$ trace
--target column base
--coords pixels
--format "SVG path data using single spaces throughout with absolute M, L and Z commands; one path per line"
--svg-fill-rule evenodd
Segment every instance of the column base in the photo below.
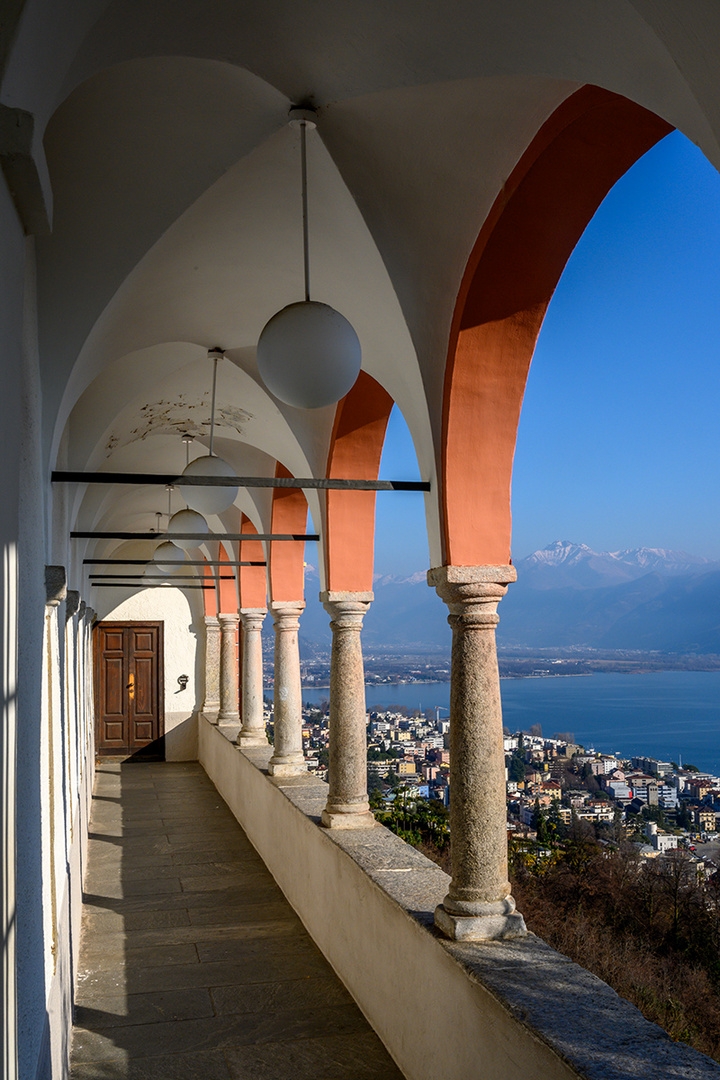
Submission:
M 217 725 L 218 723 L 218 717 L 219 715 L 218 710 L 214 710 L 202 710 L 201 714 L 209 723 Z
M 218 713 L 216 722 L 220 724 L 233 724 L 238 723 L 240 719 L 239 711 L 232 713 L 224 713 L 220 712 Z
M 447 911 L 442 904 L 435 908 L 434 919 L 436 927 L 449 939 L 459 941 L 479 941 L 502 940 L 524 937 L 528 932 L 522 915 L 515 911 L 502 914 L 470 915 L 461 915 Z
M 354 813 L 343 813 L 331 811 L 324 809 L 321 815 L 321 823 L 324 827 L 334 829 L 365 829 L 374 827 L 379 824 L 370 810 Z
M 268 745 L 267 735 L 263 732 L 250 732 L 246 733 L 241 730 L 237 735 L 236 744 L 241 747 L 256 747 Z
M 268 764 L 268 771 L 269 775 L 282 777 L 287 776 L 301 775 L 307 773 L 307 766 L 304 760 L 294 762 L 282 761 L 276 762 L 271 759 Z

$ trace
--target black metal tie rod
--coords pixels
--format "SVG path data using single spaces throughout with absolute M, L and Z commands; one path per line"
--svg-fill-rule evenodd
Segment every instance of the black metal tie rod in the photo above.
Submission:
M 198 566 L 203 567 L 224 567 L 255 566 L 264 567 L 268 564 L 263 560 L 249 561 L 215 560 L 186 560 L 176 565 L 180 567 Z M 155 564 L 155 559 L 125 559 L 121 558 L 93 559 L 87 558 L 83 560 L 83 565 L 115 565 L 146 566 Z
M 319 534 L 258 534 L 236 533 L 216 534 L 190 533 L 128 532 L 72 531 L 70 534 L 71 538 L 94 539 L 149 540 L 194 540 L 199 544 L 217 541 L 316 541 L 320 539 Z
M 232 487 L 253 488 L 273 488 L 378 491 L 431 491 L 430 481 L 374 480 L 357 480 L 349 479 L 262 477 L 232 476 L 227 477 L 211 476 L 196 476 L 188 477 L 172 474 L 53 471 L 51 477 L 52 483 L 91 483 L 136 485 Z

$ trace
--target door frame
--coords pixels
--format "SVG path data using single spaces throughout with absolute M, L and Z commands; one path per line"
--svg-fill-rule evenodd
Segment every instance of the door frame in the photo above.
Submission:
M 118 628 L 126 629 L 147 627 L 156 629 L 157 633 L 158 731 L 157 739 L 152 741 L 160 745 L 164 759 L 165 716 L 164 691 L 164 620 L 100 620 L 93 625 L 93 652 L 94 704 L 95 713 L 94 718 L 95 757 L 107 757 L 118 756 L 107 752 L 103 753 L 97 749 L 97 728 L 100 714 L 98 696 L 101 683 L 101 651 L 99 645 L 100 632 L 107 629 Z M 129 747 L 125 756 L 132 757 L 141 750 L 131 751 Z

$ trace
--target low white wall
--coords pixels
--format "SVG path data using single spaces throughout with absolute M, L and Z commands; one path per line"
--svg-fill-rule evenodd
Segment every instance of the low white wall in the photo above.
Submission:
M 164 625 L 164 694 L 165 755 L 167 761 L 197 760 L 197 717 L 204 698 L 204 671 L 205 629 L 201 602 L 196 599 L 201 593 L 193 594 L 193 600 L 179 588 L 143 589 L 129 597 L 123 597 L 123 590 L 106 589 L 102 597 L 102 608 L 98 610 L 98 620 L 103 621 L 162 621 Z M 188 675 L 189 680 L 184 691 L 178 683 L 178 675 Z
M 310 777 L 270 779 L 265 770 L 271 749 L 241 751 L 231 742 L 238 728 L 216 727 L 201 718 L 199 724 L 199 757 L 208 775 L 237 818 L 305 926 L 409 1080 L 507 1080 L 522 1075 L 537 1080 L 566 1080 L 571 1077 L 623 1080 L 720 1077 L 720 1066 L 672 1040 L 599 980 L 534 937 L 508 943 L 458 944 L 441 939 L 433 927 L 433 910 L 447 892 L 448 878 L 437 866 L 382 827 L 355 831 L 328 831 L 318 825 L 328 786 Z

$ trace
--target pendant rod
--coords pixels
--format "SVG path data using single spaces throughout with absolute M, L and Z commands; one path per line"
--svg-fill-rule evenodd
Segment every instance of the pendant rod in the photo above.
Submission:
M 300 124 L 301 156 L 302 215 L 303 237 L 304 276 L 305 302 L 310 301 L 309 262 L 309 237 L 308 214 L 307 167 L 307 154 L 306 141 L 307 121 L 303 119 Z
M 211 411 L 210 444 L 209 442 L 209 456 L 214 456 L 214 439 L 215 417 L 216 395 L 217 371 L 218 360 L 223 351 L 214 348 L 210 353 L 213 359 L 213 373 L 212 388 Z

